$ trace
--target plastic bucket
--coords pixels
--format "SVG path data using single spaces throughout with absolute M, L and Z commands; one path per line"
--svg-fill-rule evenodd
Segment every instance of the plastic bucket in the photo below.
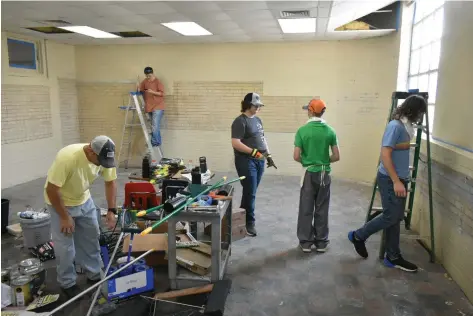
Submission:
M 6 232 L 7 232 L 6 226 L 7 228 L 9 221 L 9 206 L 10 200 L 6 199 L 1 199 L 1 232 L 2 234 Z
M 22 229 L 24 242 L 24 246 L 27 248 L 32 248 L 38 245 L 43 244 L 51 240 L 50 217 L 49 213 L 47 217 L 35 219 L 26 219 L 20 218 L 20 224 Z

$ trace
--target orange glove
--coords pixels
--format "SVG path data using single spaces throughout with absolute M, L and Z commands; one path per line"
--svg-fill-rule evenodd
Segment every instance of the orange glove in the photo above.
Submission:
M 260 153 L 257 149 L 253 149 L 251 153 L 251 157 L 258 159 L 262 159 L 264 157 L 262 153 Z

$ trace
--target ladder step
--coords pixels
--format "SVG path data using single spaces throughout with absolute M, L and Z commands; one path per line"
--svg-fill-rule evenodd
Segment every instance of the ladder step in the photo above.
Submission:
M 383 210 L 383 208 L 381 207 L 372 207 L 373 212 L 374 211 L 378 211 L 382 212 Z M 408 213 L 409 213 L 409 209 L 407 209 L 403 212 Z
M 136 124 L 125 124 L 126 127 L 129 127 L 140 126 L 142 125 L 138 123 Z
M 413 166 L 409 166 L 409 170 L 412 170 L 410 171 L 415 170 L 415 167 Z
M 420 146 L 416 143 L 414 142 L 413 142 L 414 143 L 410 143 L 410 147 L 415 148 Z

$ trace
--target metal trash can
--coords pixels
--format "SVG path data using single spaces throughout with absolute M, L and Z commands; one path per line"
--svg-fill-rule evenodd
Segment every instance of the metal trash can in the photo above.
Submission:
M 6 228 L 9 224 L 9 218 L 10 200 L 1 198 L 1 232 L 2 234 L 7 232 L 7 228 Z

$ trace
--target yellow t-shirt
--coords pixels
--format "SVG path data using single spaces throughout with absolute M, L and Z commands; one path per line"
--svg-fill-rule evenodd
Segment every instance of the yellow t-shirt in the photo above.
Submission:
M 58 153 L 52 165 L 49 169 L 45 185 L 46 190 L 48 182 L 60 187 L 60 192 L 65 206 L 77 206 L 85 203 L 90 197 L 89 187 L 98 176 L 102 176 L 106 182 L 117 179 L 116 168 L 104 168 L 91 163 L 87 158 L 83 148 L 88 144 L 72 144 L 61 149 Z M 44 197 L 47 204 L 51 204 L 45 189 L 44 192 Z

